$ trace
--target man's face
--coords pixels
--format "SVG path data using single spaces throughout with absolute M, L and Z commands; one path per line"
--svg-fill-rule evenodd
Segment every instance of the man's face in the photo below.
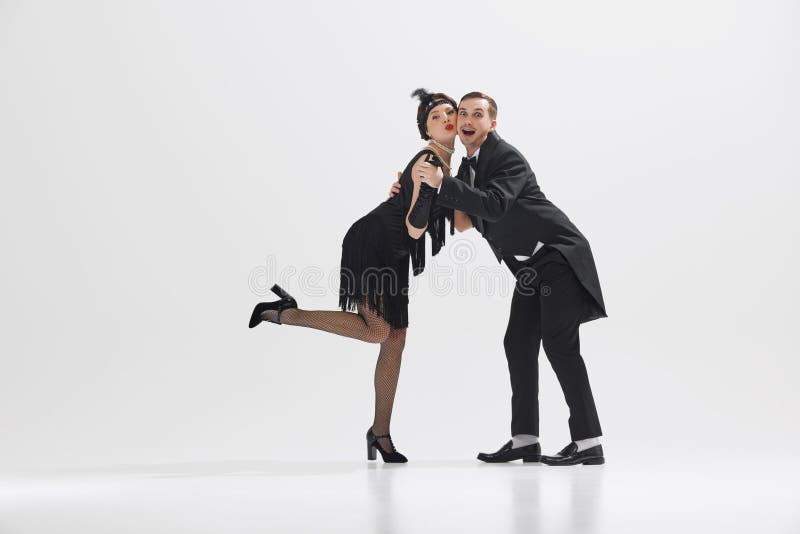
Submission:
M 486 139 L 489 132 L 495 129 L 496 125 L 496 120 L 490 118 L 489 113 L 489 104 L 487 100 L 480 98 L 472 98 L 463 100 L 459 103 L 457 126 L 459 138 L 470 154 L 477 150 Z

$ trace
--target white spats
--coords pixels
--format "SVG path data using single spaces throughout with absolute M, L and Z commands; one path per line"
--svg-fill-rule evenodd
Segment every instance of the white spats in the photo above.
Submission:
M 600 445 L 600 441 L 599 437 L 594 437 L 596 438 L 591 438 L 580 440 L 575 441 L 579 452 L 593 447 L 599 445 Z
M 525 434 L 517 434 L 512 437 L 513 444 L 512 448 L 517 448 L 525 446 L 534 444 L 539 442 L 538 436 Z

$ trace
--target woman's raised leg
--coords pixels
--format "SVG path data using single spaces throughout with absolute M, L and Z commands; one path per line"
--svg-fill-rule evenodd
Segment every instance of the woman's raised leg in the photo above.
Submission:
M 298 308 L 286 309 L 281 314 L 280 320 L 281 324 L 308 327 L 372 343 L 382 343 L 386 341 L 391 329 L 390 325 L 381 317 L 363 305 L 357 305 L 358 313 L 339 311 L 317 310 L 302 310 Z M 277 322 L 277 310 L 267 310 L 262 313 L 262 319 L 272 322 Z

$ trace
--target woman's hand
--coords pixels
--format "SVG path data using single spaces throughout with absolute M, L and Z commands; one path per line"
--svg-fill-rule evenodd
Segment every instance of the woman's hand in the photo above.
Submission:
M 420 161 L 422 160 L 416 162 L 412 169 L 412 178 L 416 181 L 424 182 L 431 186 L 431 187 L 438 188 L 443 179 L 443 172 L 441 168 L 426 161 Z
M 397 181 L 392 184 L 390 191 L 389 196 L 387 200 L 391 199 L 394 196 L 399 193 L 401 186 L 400 181 L 399 181 L 402 175 L 402 171 L 398 171 L 397 174 Z

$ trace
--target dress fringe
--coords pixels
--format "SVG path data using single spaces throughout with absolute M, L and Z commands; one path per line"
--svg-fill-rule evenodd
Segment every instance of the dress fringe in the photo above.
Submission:
M 343 241 L 340 278 L 339 307 L 344 311 L 356 311 L 359 305 L 365 306 L 372 312 L 378 315 L 394 328 L 405 328 L 408 324 L 408 276 L 409 268 L 407 255 L 397 256 L 394 251 L 402 250 L 401 231 L 407 233 L 404 224 L 395 223 L 387 226 L 371 213 L 353 224 Z M 400 221 L 399 217 L 389 219 Z
M 429 219 L 426 231 L 431 236 L 431 255 L 436 256 L 444 245 L 446 240 L 446 220 L 450 221 L 450 235 L 454 235 L 454 209 L 442 207 L 434 202 Z M 409 252 L 411 259 L 413 275 L 416 276 L 423 272 L 425 267 L 425 239 L 423 234 L 420 238 L 416 240 L 409 238 Z

